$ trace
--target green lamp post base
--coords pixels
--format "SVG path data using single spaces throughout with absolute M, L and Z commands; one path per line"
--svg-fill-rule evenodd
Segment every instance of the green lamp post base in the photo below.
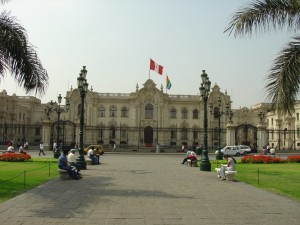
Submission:
M 203 156 L 201 160 L 200 167 L 200 171 L 211 171 L 211 164 L 208 157 L 208 152 L 207 150 L 203 150 L 202 153 Z
M 216 160 L 222 160 L 223 159 L 223 155 L 221 151 L 220 152 L 220 148 L 219 148 L 216 154 Z
M 54 154 L 54 158 L 59 158 L 60 154 L 60 152 L 59 151 L 55 151 Z
M 205 162 L 201 161 L 200 166 L 200 171 L 211 171 L 211 164 L 208 160 L 208 162 Z
M 88 169 L 87 168 L 84 155 L 83 152 L 83 151 L 80 147 L 79 149 L 79 156 L 77 160 L 77 163 L 79 163 L 81 167 L 81 171 L 82 170 Z

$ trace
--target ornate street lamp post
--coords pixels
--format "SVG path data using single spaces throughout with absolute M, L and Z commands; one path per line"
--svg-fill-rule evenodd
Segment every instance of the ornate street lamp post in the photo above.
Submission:
M 49 113 L 53 111 L 55 111 L 57 114 L 57 138 L 56 147 L 54 150 L 54 158 L 59 158 L 59 157 L 61 153 L 60 135 L 60 115 L 62 112 L 66 112 L 69 110 L 70 104 L 68 100 L 66 102 L 66 108 L 61 108 L 61 105 L 62 97 L 60 93 L 58 96 L 58 104 L 53 109 L 54 105 L 54 103 L 51 99 L 50 106 L 49 108 L 47 105 L 47 115 L 49 118 Z
M 211 164 L 208 157 L 208 134 L 207 136 L 208 128 L 207 108 L 207 102 L 210 90 L 211 84 L 207 75 L 205 72 L 205 70 L 203 70 L 203 72 L 201 75 L 202 81 L 200 89 L 199 87 L 201 97 L 202 97 L 204 109 L 204 124 L 203 143 L 203 148 L 201 160 L 200 169 L 202 171 L 211 171 Z
M 226 112 L 223 112 L 221 109 L 221 99 L 219 96 L 218 101 L 218 106 L 219 108 L 217 116 L 218 116 L 218 147 L 216 155 L 216 160 L 221 160 L 223 159 L 223 155 L 221 151 L 220 152 L 221 148 L 221 116 L 224 114 L 228 115 L 229 117 L 230 115 L 230 121 L 231 123 L 232 113 L 233 112 L 229 111 L 229 106 L 230 105 L 226 104 Z M 212 108 L 213 106 L 211 105 L 210 107 Z
M 77 160 L 78 164 L 79 162 L 81 166 L 81 169 L 86 169 L 86 164 L 83 151 L 83 137 L 84 119 L 84 100 L 88 89 L 88 85 L 86 77 L 87 73 L 86 66 L 83 66 L 83 68 L 80 73 L 78 79 L 77 77 L 77 82 L 78 88 L 80 92 L 81 101 L 80 114 L 80 129 L 79 134 L 80 138 L 79 143 L 79 156 Z

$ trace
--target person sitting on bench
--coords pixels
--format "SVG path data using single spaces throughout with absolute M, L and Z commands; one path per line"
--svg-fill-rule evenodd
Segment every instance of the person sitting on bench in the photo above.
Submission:
M 196 153 L 195 154 L 194 150 L 190 150 L 187 152 L 187 156 L 183 159 L 182 164 L 184 164 L 189 158 L 192 162 L 197 160 Z
M 67 170 L 69 175 L 72 179 L 79 180 L 77 179 L 81 178 L 76 172 L 76 168 L 74 167 L 72 167 L 68 165 L 67 156 L 69 152 L 69 150 L 67 149 L 65 149 L 58 159 L 58 165 L 59 169 L 66 170 Z
M 225 155 L 223 156 L 227 163 L 227 164 L 221 166 L 221 168 L 219 172 L 218 173 L 218 177 L 222 180 L 226 180 L 225 170 L 226 171 L 235 171 L 235 167 L 236 161 L 233 157 L 228 155 Z
M 79 172 L 81 168 L 81 166 L 78 162 L 77 164 L 75 154 L 76 150 L 75 149 L 71 149 L 67 157 L 69 167 L 70 166 L 72 166 L 76 168 L 78 176 L 79 175 L 82 175 Z
M 95 152 L 94 146 L 91 146 L 88 151 L 87 154 L 88 158 L 91 159 L 93 165 L 98 164 L 100 164 L 100 159 L 99 157 L 99 161 L 96 155 L 96 150 Z

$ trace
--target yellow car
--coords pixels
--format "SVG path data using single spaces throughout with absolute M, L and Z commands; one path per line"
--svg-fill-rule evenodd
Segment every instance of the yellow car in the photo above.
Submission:
M 83 153 L 86 154 L 87 154 L 88 150 L 91 148 L 95 149 L 94 150 L 95 153 L 96 149 L 99 149 L 99 153 L 97 154 L 103 155 L 104 153 L 104 149 L 102 145 L 91 145 L 89 146 L 85 148 L 84 147 Z

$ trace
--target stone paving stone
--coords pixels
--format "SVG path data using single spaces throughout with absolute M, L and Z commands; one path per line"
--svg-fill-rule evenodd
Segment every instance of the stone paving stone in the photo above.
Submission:
M 88 166 L 87 170 L 82 170 L 83 180 L 65 180 L 55 179 L 23 194 L 0 204 L 0 225 L 64 225 L 73 224 L 134 225 L 166 225 L 175 224 L 179 225 L 220 224 L 256 224 L 276 225 L 287 224 L 292 225 L 300 223 L 300 202 L 289 199 L 248 185 L 238 181 L 232 182 L 218 180 L 214 171 L 210 172 L 201 171 L 196 167 L 190 167 L 180 164 L 184 155 L 168 155 L 154 154 L 150 155 L 134 154 L 106 154 L 100 159 L 104 162 L 100 165 Z

